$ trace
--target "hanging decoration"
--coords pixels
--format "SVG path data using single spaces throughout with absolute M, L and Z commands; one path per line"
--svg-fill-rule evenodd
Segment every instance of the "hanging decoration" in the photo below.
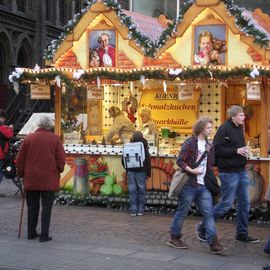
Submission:
M 61 79 L 60 75 L 57 75 L 55 78 L 56 85 L 60 88 L 61 86 Z
M 165 79 L 163 82 L 163 89 L 166 94 L 167 92 L 167 85 Z
M 257 68 L 255 66 L 254 69 L 250 72 L 250 76 L 254 79 L 255 77 L 260 75 L 260 74 Z
M 14 82 L 23 83 L 30 83 L 37 80 L 42 81 L 50 81 L 59 80 L 68 88 L 73 88 L 83 84 L 88 84 L 89 82 L 96 83 L 99 87 L 102 80 L 109 80 L 118 82 L 139 81 L 145 83 L 145 78 L 159 80 L 168 80 L 172 81 L 178 78 L 182 81 L 198 83 L 209 81 L 226 81 L 230 79 L 243 78 L 248 78 L 252 80 L 252 75 L 255 69 L 256 76 L 263 76 L 270 79 L 270 71 L 269 67 L 265 67 L 263 66 L 254 68 L 254 66 L 250 66 L 242 65 L 244 66 L 232 67 L 224 67 L 210 66 L 206 67 L 200 66 L 195 66 L 183 67 L 182 71 L 178 76 L 172 75 L 171 76 L 168 68 L 144 68 L 132 69 L 132 70 L 104 68 L 100 69 L 87 69 L 83 74 L 82 72 L 79 80 L 70 78 L 76 71 L 76 69 L 68 69 L 63 68 L 55 69 L 45 69 L 38 71 L 34 71 L 31 69 L 15 69 L 8 78 L 14 85 Z

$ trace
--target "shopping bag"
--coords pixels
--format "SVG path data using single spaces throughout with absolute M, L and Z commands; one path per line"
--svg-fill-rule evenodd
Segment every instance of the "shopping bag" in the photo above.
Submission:
M 211 194 L 212 193 L 214 196 L 218 196 L 220 193 L 220 187 L 218 181 L 216 177 L 212 171 L 207 171 L 204 178 L 205 185 Z
M 179 193 L 180 193 L 184 186 L 187 182 L 189 178 L 187 174 L 183 172 L 181 171 L 183 170 L 177 170 L 174 174 L 172 178 L 172 179 L 169 190 L 168 195 L 168 196 L 170 199 L 172 195 L 174 195 L 178 197 Z

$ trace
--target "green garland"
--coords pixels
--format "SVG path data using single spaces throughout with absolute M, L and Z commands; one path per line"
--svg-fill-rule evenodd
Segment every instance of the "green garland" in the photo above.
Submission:
M 236 24 L 242 32 L 253 37 L 255 43 L 262 47 L 268 47 L 269 41 L 269 39 L 266 34 L 262 32 L 254 26 L 251 22 L 251 20 L 248 20 L 244 18 L 243 13 L 245 10 L 244 8 L 241 8 L 234 4 L 232 0 L 224 0 L 224 2 L 228 10 L 235 18 L 235 22 Z
M 77 86 L 76 85 L 84 83 L 95 82 L 98 77 L 102 80 L 111 80 L 119 82 L 140 81 L 142 75 L 147 79 L 164 80 L 169 80 L 174 81 L 177 77 L 184 81 L 189 81 L 200 82 L 204 80 L 222 80 L 247 78 L 251 79 L 250 74 L 253 70 L 253 67 L 236 67 L 229 70 L 220 70 L 214 67 L 200 67 L 196 68 L 188 67 L 183 69 L 181 73 L 176 76 L 168 74 L 168 69 L 148 70 L 139 70 L 119 72 L 114 71 L 102 70 L 95 70 L 82 74 L 79 80 L 71 79 L 65 74 L 60 70 L 44 72 L 37 73 L 23 72 L 19 78 L 15 76 L 12 77 L 12 82 L 27 83 L 35 83 L 39 80 L 40 81 L 49 81 L 54 80 L 57 75 L 59 75 L 64 85 L 69 88 L 73 88 Z M 270 70 L 258 69 L 260 76 L 264 76 L 270 79 Z

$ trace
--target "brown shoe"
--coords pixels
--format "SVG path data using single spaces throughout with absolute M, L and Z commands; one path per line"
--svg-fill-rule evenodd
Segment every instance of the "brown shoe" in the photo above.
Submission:
M 214 237 L 211 244 L 210 245 L 210 249 L 213 254 L 223 254 L 224 252 L 228 250 L 229 249 L 220 244 L 217 238 L 218 237 Z
M 171 236 L 167 242 L 165 243 L 169 246 L 177 249 L 187 249 L 187 247 L 185 243 L 180 239 L 180 237 Z

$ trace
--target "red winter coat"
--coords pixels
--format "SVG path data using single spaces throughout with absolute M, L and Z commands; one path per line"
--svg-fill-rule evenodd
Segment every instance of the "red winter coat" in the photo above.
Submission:
M 0 132 L 3 136 L 5 139 L 4 147 L 4 151 L 3 152 L 1 145 L 0 148 L 0 160 L 3 160 L 4 158 L 5 153 L 9 152 L 8 151 L 9 143 L 8 144 L 9 139 L 13 137 L 13 128 L 10 127 L 4 124 L 3 125 L 0 121 Z M 1 137 L 0 139 L 1 141 Z
M 28 135 L 25 138 L 19 152 L 17 156 L 16 164 L 18 173 L 19 176 L 24 178 L 24 190 L 48 190 L 55 191 L 59 190 L 60 174 L 64 170 L 65 160 L 65 153 L 60 137 L 53 133 L 45 129 L 38 128 L 35 132 Z

